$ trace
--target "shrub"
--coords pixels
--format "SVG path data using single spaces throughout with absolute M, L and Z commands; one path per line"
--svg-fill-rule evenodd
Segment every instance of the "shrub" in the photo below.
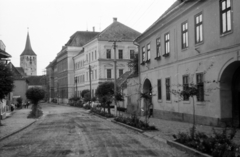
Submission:
M 43 99 L 45 96 L 45 92 L 42 88 L 36 87 L 32 88 L 31 88 L 27 90 L 26 95 L 26 96 L 32 103 L 33 104 L 31 113 L 29 114 L 28 118 L 37 118 L 41 116 L 42 114 L 41 108 L 38 105 L 39 101 Z
M 126 110 L 126 108 L 122 107 L 117 107 L 117 111 L 125 112 Z
M 237 151 L 239 146 L 238 146 L 232 142 L 233 137 L 235 136 L 236 131 L 237 130 L 233 128 L 229 130 L 231 132 L 227 133 L 227 128 L 224 129 L 221 133 L 217 132 L 213 129 L 213 135 L 215 136 L 207 136 L 205 133 L 196 131 L 195 128 L 190 128 L 190 131 L 186 133 L 180 131 L 177 135 L 173 135 L 173 136 L 176 140 L 176 142 L 178 142 L 202 152 L 205 153 L 212 155 L 214 157 L 235 157 L 236 149 Z M 192 131 L 195 131 L 194 137 L 193 135 Z
M 151 126 L 147 123 L 145 123 L 138 118 L 136 114 L 134 114 L 129 117 L 127 117 L 119 116 L 114 119 L 115 121 L 119 122 L 135 127 L 139 129 L 146 130 L 156 130 L 158 129 L 154 126 Z
M 114 117 L 114 115 L 107 113 L 103 111 L 99 110 L 95 108 L 92 108 L 90 112 L 103 116 L 103 117 L 110 118 Z
M 40 100 L 44 99 L 45 93 L 45 92 L 42 88 L 36 87 L 28 89 L 26 93 L 26 97 L 34 104 L 37 104 Z
M 91 105 L 87 104 L 86 105 L 82 107 L 85 109 L 89 109 L 87 110 L 91 109 Z

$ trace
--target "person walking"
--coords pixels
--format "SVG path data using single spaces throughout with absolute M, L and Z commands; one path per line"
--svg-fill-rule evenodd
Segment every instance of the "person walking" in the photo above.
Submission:
M 149 107 L 149 113 L 148 118 L 153 117 L 153 104 L 151 103 Z
M 30 104 L 29 101 L 27 101 L 26 106 L 27 109 Z

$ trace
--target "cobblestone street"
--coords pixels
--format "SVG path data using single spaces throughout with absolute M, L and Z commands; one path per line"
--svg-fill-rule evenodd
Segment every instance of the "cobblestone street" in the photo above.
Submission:
M 165 143 L 158 142 L 143 135 L 100 118 L 86 113 L 86 111 L 76 108 L 64 106 L 58 106 L 50 105 L 52 106 L 43 105 L 43 111 L 49 113 L 39 120 L 17 139 L 4 142 L 0 146 L 1 147 L 0 152 L 1 156 L 8 157 L 30 157 L 35 156 L 48 157 L 55 156 L 59 157 L 70 156 L 94 156 L 98 157 L 105 156 L 111 156 L 116 157 L 127 156 L 131 157 L 134 156 L 138 157 L 143 156 L 164 156 L 162 157 L 172 156 L 187 157 L 188 155 L 174 148 L 172 148 Z

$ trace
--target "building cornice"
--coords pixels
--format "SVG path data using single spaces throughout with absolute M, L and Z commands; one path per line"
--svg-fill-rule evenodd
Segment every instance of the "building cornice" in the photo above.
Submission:
M 203 0 L 198 0 L 198 1 L 194 3 L 190 6 L 183 10 L 178 11 L 174 11 L 177 9 L 181 6 L 185 4 L 187 2 L 184 2 L 181 4 L 177 6 L 171 11 L 167 14 L 161 18 L 159 19 L 150 26 L 147 30 L 134 40 L 135 41 L 137 41 L 139 43 L 145 39 L 148 38 L 157 32 L 168 26 L 169 24 L 173 22 L 181 16 L 183 16 L 183 14 L 185 14 L 201 2 L 203 2 Z M 162 25 L 159 27 L 157 26 Z M 167 21 L 164 21 L 165 20 Z

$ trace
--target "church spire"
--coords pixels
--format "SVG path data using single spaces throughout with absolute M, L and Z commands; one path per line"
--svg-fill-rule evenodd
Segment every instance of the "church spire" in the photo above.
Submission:
M 25 48 L 21 55 L 19 56 L 28 55 L 32 55 L 36 56 L 36 55 L 32 49 L 29 35 L 29 31 L 28 30 L 27 36 Z

